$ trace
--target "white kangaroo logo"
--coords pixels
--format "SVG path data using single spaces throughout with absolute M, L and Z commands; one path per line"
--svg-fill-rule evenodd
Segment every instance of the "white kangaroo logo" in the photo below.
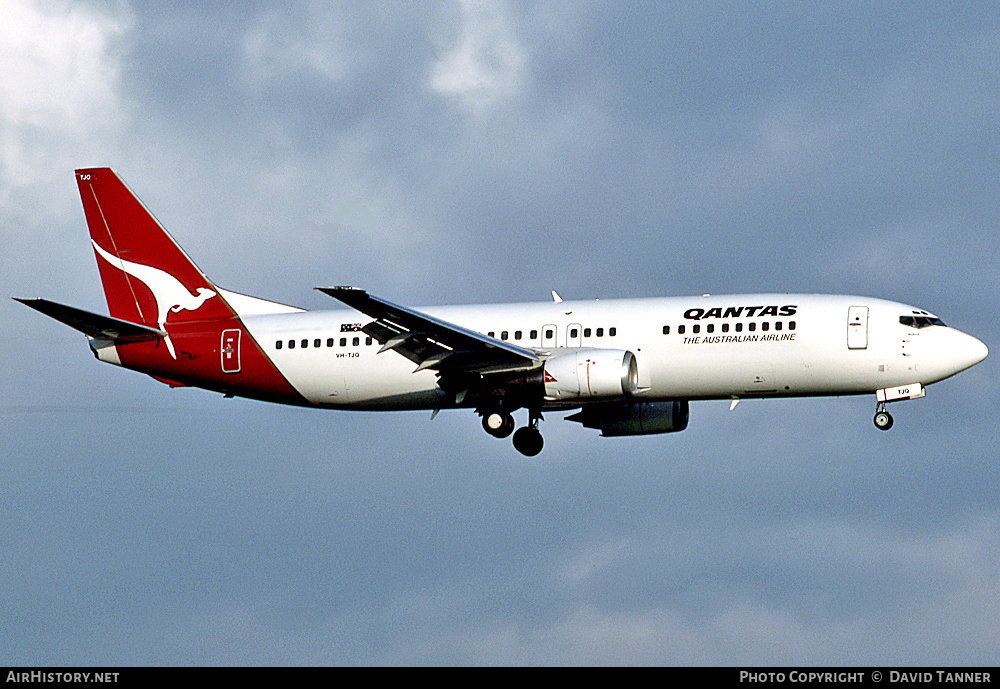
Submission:
M 166 332 L 165 324 L 168 313 L 184 310 L 195 311 L 208 299 L 216 295 L 215 291 L 202 287 L 197 288 L 197 295 L 192 295 L 188 289 L 173 276 L 161 269 L 123 260 L 105 251 L 92 238 L 92 243 L 97 253 L 113 266 L 132 276 L 147 286 L 153 294 L 158 309 L 157 320 L 160 330 Z M 166 334 L 165 340 L 170 356 L 177 359 L 170 337 Z

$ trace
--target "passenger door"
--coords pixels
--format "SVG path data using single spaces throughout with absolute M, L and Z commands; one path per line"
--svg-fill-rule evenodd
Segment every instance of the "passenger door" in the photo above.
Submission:
M 869 311 L 868 307 L 862 306 L 853 306 L 849 308 L 848 317 L 848 330 L 847 339 L 848 349 L 853 350 L 860 350 L 867 349 L 868 343 L 868 319 Z
M 582 347 L 582 326 L 577 323 L 568 325 L 567 330 L 567 347 Z

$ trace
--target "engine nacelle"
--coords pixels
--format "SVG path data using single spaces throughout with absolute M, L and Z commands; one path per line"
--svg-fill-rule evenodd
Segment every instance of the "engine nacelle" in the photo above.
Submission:
M 628 397 L 636 393 L 638 386 L 638 371 L 635 357 L 631 352 L 623 350 L 599 349 L 580 349 L 551 357 L 544 362 L 543 373 L 545 397 L 549 401 L 564 400 Z
M 622 436 L 659 434 L 683 431 L 687 428 L 689 417 L 689 405 L 687 400 L 676 400 L 612 404 L 586 406 L 579 412 L 565 419 L 581 423 L 585 427 L 599 429 L 603 436 Z

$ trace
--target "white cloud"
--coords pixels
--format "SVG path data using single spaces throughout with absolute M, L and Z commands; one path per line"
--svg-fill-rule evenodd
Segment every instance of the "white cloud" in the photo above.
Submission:
M 0 198 L 6 198 L 13 188 L 52 178 L 54 174 L 64 175 L 69 167 L 80 164 L 80 154 L 89 150 L 93 139 L 113 129 L 124 119 L 124 109 L 119 89 L 122 40 L 131 25 L 130 14 L 125 7 L 113 16 L 83 5 L 27 0 L 8 0 L 4 5 L 4 15 L 0 27 L 0 52 L 3 68 L 0 72 Z
M 430 86 L 433 91 L 457 100 L 461 106 L 470 111 L 483 111 L 517 98 L 526 87 L 528 57 L 525 49 L 516 38 L 504 4 L 485 2 L 481 0 L 461 0 L 461 31 L 456 42 L 443 52 L 439 61 L 433 65 Z

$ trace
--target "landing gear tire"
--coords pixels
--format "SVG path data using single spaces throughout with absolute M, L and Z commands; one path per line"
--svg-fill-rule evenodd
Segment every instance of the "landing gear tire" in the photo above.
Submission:
M 514 433 L 513 442 L 514 448 L 524 455 L 529 457 L 538 455 L 542 450 L 544 443 L 541 433 L 535 428 L 527 426 L 519 429 Z
M 884 431 L 889 430 L 893 425 L 893 418 L 887 411 L 881 410 L 882 411 L 877 411 L 874 417 L 874 423 L 877 428 Z
M 503 412 L 491 412 L 484 415 L 482 421 L 484 430 L 489 434 L 498 438 L 506 438 L 513 432 L 515 424 L 513 418 L 510 414 Z

